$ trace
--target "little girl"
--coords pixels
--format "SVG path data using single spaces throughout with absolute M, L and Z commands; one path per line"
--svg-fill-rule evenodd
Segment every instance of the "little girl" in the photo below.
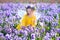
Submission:
M 29 5 L 26 9 L 26 13 L 27 12 L 24 16 L 21 21 L 21 24 L 17 25 L 16 29 L 20 30 L 23 26 L 25 27 L 32 26 L 30 27 L 35 27 L 36 25 L 36 16 L 34 14 L 35 8 L 30 6 Z

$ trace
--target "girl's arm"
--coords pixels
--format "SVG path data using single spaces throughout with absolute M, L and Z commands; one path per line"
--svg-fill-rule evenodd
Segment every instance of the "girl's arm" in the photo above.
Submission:
M 33 22 L 32 26 L 35 27 L 37 24 L 36 18 L 35 16 Z
M 26 16 L 24 16 L 21 21 L 21 26 L 26 26 Z

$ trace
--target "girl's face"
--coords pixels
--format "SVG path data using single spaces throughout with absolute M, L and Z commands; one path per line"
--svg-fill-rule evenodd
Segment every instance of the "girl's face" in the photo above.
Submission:
M 29 14 L 29 15 L 33 13 L 33 10 L 31 9 L 27 9 L 27 14 Z

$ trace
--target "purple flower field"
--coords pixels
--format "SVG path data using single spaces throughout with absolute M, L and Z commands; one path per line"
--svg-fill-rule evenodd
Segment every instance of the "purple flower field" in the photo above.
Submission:
M 33 4 L 29 4 L 15 3 L 0 3 L 0 40 L 60 40 L 60 4 L 56 4 L 46 3 L 41 3 Z M 26 28 L 23 27 L 21 30 L 17 30 L 16 28 L 17 24 L 19 24 L 22 17 L 20 15 L 19 17 L 18 10 L 26 11 L 25 7 L 26 9 L 26 6 L 30 5 L 34 5 L 36 9 L 37 14 L 38 12 L 37 16 L 38 20 L 37 18 L 37 24 L 35 28 L 31 28 L 30 26 Z M 39 14 L 39 19 L 38 17 Z

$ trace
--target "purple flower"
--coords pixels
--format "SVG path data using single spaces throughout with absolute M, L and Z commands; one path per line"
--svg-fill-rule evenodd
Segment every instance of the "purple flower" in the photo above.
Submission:
M 18 3 L 17 7 L 18 5 L 18 9 L 23 9 L 21 10 L 25 9 L 25 5 L 21 3 Z
M 0 36 L 4 36 L 4 34 L 2 33 L 0 33 Z
M 50 24 L 54 27 L 58 25 L 58 23 L 57 22 L 53 22 Z
M 52 29 L 50 33 L 51 37 L 57 36 L 56 35 L 56 31 L 55 33 Z
M 40 32 L 38 31 L 41 29 L 37 28 L 35 30 L 36 32 Z
M 6 34 L 5 37 L 7 39 L 11 39 L 11 35 L 10 34 Z
M 0 25 L 0 31 L 4 30 L 3 29 Z
M 56 13 L 60 13 L 60 8 L 57 9 L 58 12 Z
M 3 22 L 3 20 L 0 20 L 0 24 L 4 23 Z
M 29 31 L 30 29 L 30 33 L 34 32 L 34 28 L 29 26 L 28 27 Z
M 60 37 L 57 37 L 56 40 L 60 40 Z
M 44 40 L 51 40 L 51 38 L 50 38 L 46 36 L 45 35 Z
M 32 33 L 31 36 L 31 40 L 35 40 L 35 33 Z
M 16 40 L 22 40 L 22 37 L 18 37 L 16 34 L 13 39 Z
M 5 14 L 8 18 L 11 14 L 11 13 L 8 9 L 8 11 L 4 11 Z
M 36 37 L 40 37 L 40 33 L 41 33 L 39 28 L 37 28 L 36 27 L 35 32 Z
M 19 20 L 22 18 L 18 15 L 16 15 L 16 19 Z
M 27 34 L 29 33 L 25 30 L 23 30 L 24 37 L 25 36 L 29 35 Z
M 34 28 L 31 27 L 30 32 L 34 32 Z
M 27 37 L 25 36 L 21 38 L 23 39 L 21 40 L 27 40 Z
M 24 29 L 29 33 L 30 33 L 30 30 L 27 28 Z
M 24 30 L 20 30 L 20 33 L 23 34 L 24 34 Z
M 14 37 L 14 40 L 17 40 L 18 38 L 18 36 L 16 34 Z
M 19 36 L 18 40 L 22 40 L 21 36 L 20 38 Z
M 52 5 L 48 6 L 54 10 L 58 9 L 57 8 L 56 4 L 50 4 Z
M 0 36 L 0 40 L 5 40 L 7 39 L 3 36 Z
M 59 28 L 55 30 L 57 30 L 57 33 L 60 33 L 60 29 Z
M 44 31 L 45 33 L 45 28 L 41 29 L 42 34 Z
M 3 29 L 5 30 L 4 31 L 8 33 L 12 33 L 12 29 L 8 27 L 7 27 Z
M 13 3 L 8 3 L 8 6 L 12 8 L 13 7 Z
M 2 16 L 3 15 L 3 11 L 1 9 L 0 11 L 0 16 Z
M 7 3 L 3 3 L 1 8 L 3 11 L 11 9 L 8 5 Z
M 18 30 L 14 29 L 13 32 L 13 33 L 18 34 L 20 34 Z
M 45 16 L 45 20 L 49 22 L 53 21 L 53 17 L 51 16 Z
M 51 37 L 50 34 L 50 33 L 47 32 L 46 35 L 49 39 Z

